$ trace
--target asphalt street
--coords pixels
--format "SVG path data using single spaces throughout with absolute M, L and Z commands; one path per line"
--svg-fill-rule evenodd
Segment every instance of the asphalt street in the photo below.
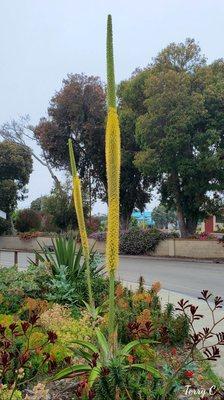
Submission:
M 214 295 L 218 295 L 224 297 L 224 263 L 220 264 L 205 262 L 184 261 L 180 260 L 154 259 L 146 257 L 121 256 L 118 273 L 119 279 L 135 283 L 138 281 L 139 276 L 143 276 L 147 285 L 151 285 L 155 281 L 160 281 L 162 285 L 162 288 L 168 290 L 194 297 L 198 297 L 202 289 L 209 289 Z

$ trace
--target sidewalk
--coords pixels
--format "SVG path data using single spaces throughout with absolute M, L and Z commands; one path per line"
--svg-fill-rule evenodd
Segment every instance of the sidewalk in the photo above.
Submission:
M 180 262 L 201 263 L 218 264 L 222 264 L 224 267 L 224 259 L 208 258 L 207 260 L 206 258 L 202 259 L 198 258 L 182 257 L 155 256 L 145 255 L 121 255 L 119 256 L 123 258 L 140 259 L 158 260 L 173 261 Z
M 204 327 L 211 327 L 212 321 L 210 315 L 211 315 L 205 302 L 201 300 L 188 296 L 183 295 L 180 293 L 175 292 L 162 289 L 160 290 L 159 295 L 161 299 L 162 305 L 169 303 L 177 304 L 179 300 L 183 299 L 187 300 L 194 305 L 199 307 L 198 312 L 205 317 L 195 322 L 196 330 L 200 330 Z M 221 346 L 221 358 L 215 362 L 211 362 L 211 365 L 216 374 L 223 378 L 224 378 L 224 347 Z M 137 283 L 127 281 L 123 281 L 124 285 L 134 290 L 138 287 Z M 224 316 L 224 309 L 216 310 L 216 319 L 218 320 Z M 218 325 L 214 331 L 217 332 L 224 331 L 224 321 Z

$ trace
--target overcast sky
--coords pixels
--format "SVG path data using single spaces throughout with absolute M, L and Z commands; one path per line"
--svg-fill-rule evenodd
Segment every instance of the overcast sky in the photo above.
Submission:
M 0 0 L 0 50 L 1 54 L 0 71 L 0 124 L 22 115 L 29 114 L 33 124 L 37 123 L 40 117 L 45 116 L 49 101 L 56 90 L 60 89 L 62 80 L 69 73 L 85 73 L 99 76 L 105 81 L 105 50 L 106 22 L 107 14 L 111 13 L 113 17 L 116 70 L 116 78 L 117 82 L 128 77 L 136 67 L 146 66 L 152 58 L 163 48 L 173 41 L 177 42 L 184 41 L 186 37 L 194 37 L 199 43 L 203 52 L 210 61 L 224 56 L 224 0 L 93 0 Z M 35 162 L 29 186 L 29 197 L 21 206 L 28 206 L 31 200 L 43 194 L 49 193 L 52 186 L 52 182 L 47 171 Z M 95 211 L 102 211 L 106 209 L 99 204 L 95 207 Z

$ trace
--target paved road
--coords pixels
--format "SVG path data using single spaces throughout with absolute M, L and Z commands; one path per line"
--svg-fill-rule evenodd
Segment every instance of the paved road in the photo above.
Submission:
M 136 282 L 141 274 L 145 278 L 145 282 L 149 285 L 153 282 L 157 280 L 161 282 L 163 288 L 169 290 L 186 295 L 194 297 L 198 297 L 202 289 L 208 289 L 213 292 L 213 294 L 224 297 L 224 264 L 191 262 L 189 261 L 179 261 L 158 259 L 154 259 L 138 257 L 130 257 L 121 257 L 120 263 L 119 274 L 120 279 L 130 282 Z

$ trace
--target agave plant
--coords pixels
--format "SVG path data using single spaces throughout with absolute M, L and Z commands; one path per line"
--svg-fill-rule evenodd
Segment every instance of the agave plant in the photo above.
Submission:
M 155 378 L 161 378 L 160 372 L 148 363 L 129 363 L 128 358 L 133 350 L 138 346 L 156 342 L 149 339 L 141 339 L 132 341 L 122 347 L 118 346 L 116 350 L 111 351 L 111 347 L 106 338 L 101 331 L 97 328 L 96 333 L 97 345 L 84 341 L 77 340 L 73 342 L 80 347 L 76 350 L 74 350 L 74 354 L 84 359 L 86 363 L 70 366 L 54 375 L 53 380 L 59 380 L 71 376 L 83 374 L 88 374 L 87 387 L 88 392 L 90 393 L 94 384 L 101 382 L 102 383 L 105 376 L 114 372 L 115 380 L 112 384 L 111 389 L 115 394 L 117 390 L 127 390 L 123 381 L 122 378 L 128 370 L 135 369 L 143 370 L 151 374 Z
M 75 286 L 71 284 L 67 277 L 67 267 L 62 265 L 58 273 L 59 274 L 54 275 L 50 281 L 49 284 L 49 292 L 46 296 L 47 300 L 62 304 L 69 305 L 75 305 L 78 301 L 80 304 L 80 298 L 82 294 L 83 293 L 80 294 Z
M 84 272 L 85 268 L 84 261 L 82 255 L 83 254 L 82 247 L 78 243 L 77 238 L 73 238 L 71 237 L 67 238 L 64 236 L 60 236 L 52 240 L 52 249 L 50 249 L 44 245 L 42 245 L 38 242 L 40 247 L 40 251 L 35 251 L 36 257 L 36 261 L 29 260 L 31 264 L 36 265 L 40 263 L 47 263 L 51 268 L 53 276 L 59 276 L 63 267 L 66 269 L 66 277 L 70 283 L 75 282 L 76 279 Z M 93 277 L 103 272 L 104 266 L 98 266 L 101 262 L 98 253 L 94 249 L 94 245 L 90 251 L 90 266 Z

